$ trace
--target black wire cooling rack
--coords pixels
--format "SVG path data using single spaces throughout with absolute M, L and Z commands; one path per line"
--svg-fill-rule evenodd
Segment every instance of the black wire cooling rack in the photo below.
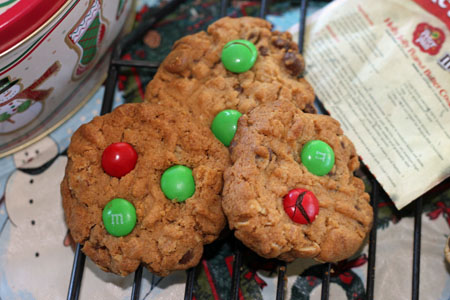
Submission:
M 159 9 L 149 11 L 144 17 L 142 22 L 129 34 L 124 37 L 115 46 L 113 50 L 107 78 L 105 85 L 105 91 L 101 111 L 101 115 L 111 112 L 114 97 L 115 89 L 120 69 L 125 67 L 146 68 L 156 72 L 160 62 L 132 60 L 120 60 L 123 50 L 139 39 L 159 21 L 172 12 L 184 1 L 180 0 L 173 0 Z M 376 180 L 371 176 L 372 189 L 371 196 L 371 203 L 374 215 L 374 223 L 369 238 L 369 244 L 366 287 L 366 300 L 372 300 L 374 296 L 377 230 L 378 203 L 380 198 L 381 188 Z M 421 226 L 422 206 L 422 196 L 415 201 L 413 257 L 412 266 L 412 300 L 419 300 L 420 263 Z M 67 300 L 78 300 L 80 291 L 86 257 L 81 250 L 81 245 L 77 243 L 67 298 Z M 232 271 L 232 279 L 230 288 L 232 300 L 239 299 L 240 274 L 243 261 L 243 245 L 236 241 Z M 278 300 L 285 299 L 287 280 L 286 274 L 288 266 L 284 261 L 277 261 L 278 276 L 276 293 L 273 297 Z M 329 299 L 331 264 L 326 262 L 322 267 L 322 281 L 321 300 Z M 308 0 L 300 0 L 300 8 L 299 50 L 302 54 L 305 29 L 306 14 L 308 7 Z M 135 272 L 131 296 L 131 300 L 139 300 L 140 291 L 143 269 L 142 264 Z M 189 300 L 193 299 L 195 276 L 195 269 L 191 268 L 187 271 L 187 278 L 184 299 Z M 269 0 L 261 0 L 258 17 L 265 18 L 269 8 Z M 229 4 L 227 0 L 220 0 L 220 17 L 225 16 Z M 317 105 L 322 106 L 320 102 L 316 97 Z

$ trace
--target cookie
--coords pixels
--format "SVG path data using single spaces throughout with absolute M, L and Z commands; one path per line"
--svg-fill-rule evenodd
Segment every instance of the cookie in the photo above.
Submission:
M 272 103 L 265 103 L 240 118 L 236 135 L 230 147 L 232 166 L 226 170 L 224 176 L 223 207 L 231 229 L 235 230 L 235 236 L 256 253 L 265 258 L 277 258 L 287 261 L 291 261 L 298 257 L 313 258 L 320 261 L 335 262 L 349 257 L 358 250 L 371 228 L 373 215 L 368 194 L 364 192 L 364 183 L 358 178 L 354 177 L 353 173 L 359 166 L 358 158 L 352 143 L 343 133 L 338 122 L 329 116 L 304 113 L 288 101 L 277 101 Z M 312 165 L 308 152 L 321 161 L 329 161 L 324 164 Z M 324 175 L 314 175 L 324 170 L 329 172 Z M 311 141 L 318 141 L 319 145 L 307 144 Z
M 184 112 L 150 104 L 125 104 L 115 109 L 112 113 L 93 119 L 90 123 L 83 125 L 74 133 L 68 151 L 68 162 L 64 179 L 61 186 L 66 221 L 73 239 L 82 245 L 82 251 L 104 270 L 123 275 L 135 271 L 141 263 L 153 273 L 164 276 L 175 270 L 187 269 L 198 264 L 203 252 L 203 245 L 211 242 L 218 237 L 226 222 L 221 206 L 221 193 L 223 182 L 223 172 L 229 164 L 229 155 L 227 150 L 212 134 L 208 128 L 200 127 Z M 179 180 L 190 189 L 186 197 L 170 196 L 172 200 L 168 199 L 170 193 L 178 193 L 173 181 Z M 168 169 L 175 166 L 175 173 L 169 174 Z M 116 154 L 121 157 L 115 162 Z M 165 175 L 166 181 L 161 180 Z
M 298 52 L 297 44 L 292 41 L 291 33 L 272 31 L 270 23 L 262 19 L 250 17 L 234 18 L 225 17 L 209 26 L 207 32 L 201 32 L 184 37 L 175 43 L 171 52 L 162 63 L 153 79 L 146 88 L 145 102 L 155 102 L 173 107 L 183 106 L 201 123 L 209 127 L 217 114 L 226 109 L 231 109 L 246 113 L 261 103 L 283 99 L 291 101 L 299 108 L 308 112 L 315 112 L 314 103 L 314 93 L 310 84 L 303 78 L 298 78 L 303 72 L 305 64 L 303 58 Z M 241 73 L 235 73 L 227 70 L 221 60 L 222 52 L 226 44 L 237 39 L 237 47 L 244 50 L 243 59 L 250 60 L 256 54 L 256 60 L 249 70 Z M 252 43 L 255 47 L 249 47 L 248 42 Z M 229 55 L 236 55 L 233 49 Z

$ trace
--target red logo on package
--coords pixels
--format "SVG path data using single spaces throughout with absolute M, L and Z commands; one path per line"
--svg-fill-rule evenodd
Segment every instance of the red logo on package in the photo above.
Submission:
M 416 28 L 413 34 L 413 43 L 421 49 L 421 51 L 428 53 L 431 55 L 436 55 L 439 51 L 441 47 L 445 40 L 445 36 L 444 32 L 440 29 L 432 26 L 426 23 L 420 23 Z
M 450 29 L 450 1 L 446 0 L 412 0 L 415 2 L 427 11 L 438 18 Z

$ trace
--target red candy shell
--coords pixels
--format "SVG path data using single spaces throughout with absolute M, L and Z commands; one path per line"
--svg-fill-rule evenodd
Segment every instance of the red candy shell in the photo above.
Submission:
M 283 202 L 284 207 L 285 211 L 292 221 L 302 224 L 307 224 L 312 223 L 315 219 L 319 211 L 319 203 L 317 199 L 313 193 L 305 189 L 296 188 L 292 190 L 284 197 Z
M 121 177 L 127 174 L 134 169 L 137 161 L 137 153 L 133 147 L 129 143 L 120 142 L 118 143 L 114 143 L 108 146 L 104 151 L 102 155 L 102 168 L 108 175 L 120 178 Z

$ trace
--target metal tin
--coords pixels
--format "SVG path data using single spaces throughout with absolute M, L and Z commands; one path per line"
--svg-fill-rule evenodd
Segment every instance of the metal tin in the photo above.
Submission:
M 68 1 L 28 0 L 4 1 L 0 0 L 0 72 L 0 157 L 17 151 L 47 134 L 77 110 L 88 97 L 103 81 L 106 75 L 107 63 L 105 56 L 112 43 L 120 34 L 134 6 L 133 0 L 72 0 Z

